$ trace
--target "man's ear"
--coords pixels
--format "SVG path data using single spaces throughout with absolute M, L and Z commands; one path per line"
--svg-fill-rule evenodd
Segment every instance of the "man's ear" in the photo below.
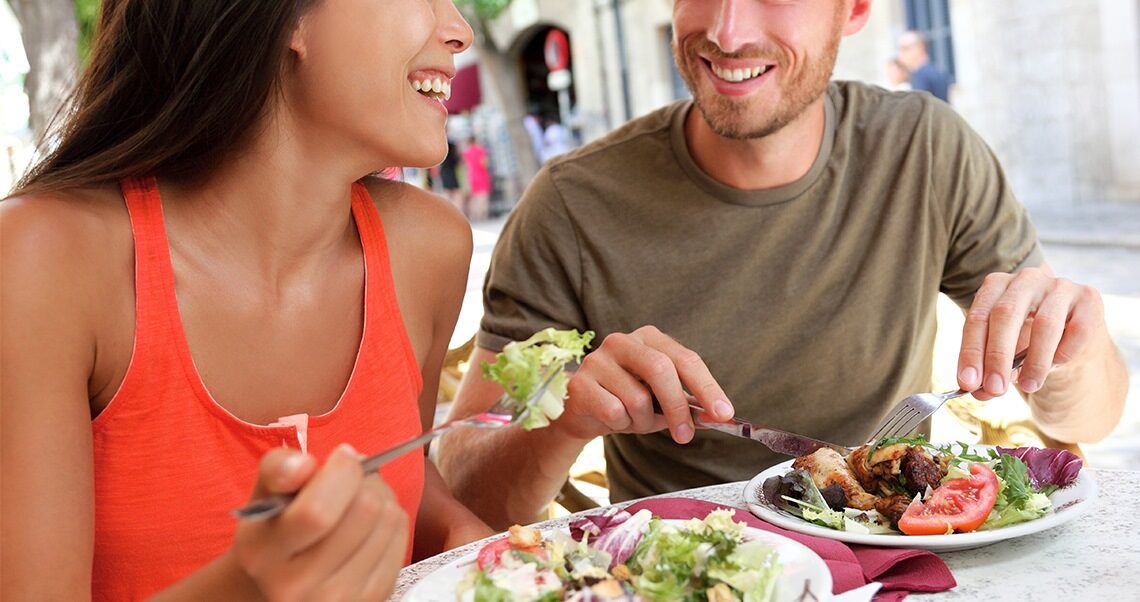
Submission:
M 858 32 L 864 27 L 869 18 L 872 2 L 872 0 L 853 0 L 850 8 L 848 12 L 846 23 L 843 30 L 843 35 L 848 36 Z

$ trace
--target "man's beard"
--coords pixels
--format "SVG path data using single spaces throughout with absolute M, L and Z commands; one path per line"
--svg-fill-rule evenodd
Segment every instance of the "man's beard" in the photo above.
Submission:
M 725 97 L 706 87 L 699 87 L 698 83 L 704 76 L 701 55 L 728 58 L 763 58 L 776 63 L 776 69 L 772 75 L 778 78 L 788 77 L 785 57 L 772 52 L 745 51 L 726 55 L 709 40 L 701 38 L 682 49 L 676 42 L 673 46 L 674 58 L 680 74 L 694 98 L 694 102 L 713 131 L 723 137 L 740 140 L 765 137 L 779 130 L 796 119 L 826 91 L 836 60 L 841 35 L 838 22 L 820 56 L 809 56 L 796 80 L 785 82 L 779 102 L 773 107 L 761 106 L 754 97 Z M 779 84 L 778 80 L 764 85 Z

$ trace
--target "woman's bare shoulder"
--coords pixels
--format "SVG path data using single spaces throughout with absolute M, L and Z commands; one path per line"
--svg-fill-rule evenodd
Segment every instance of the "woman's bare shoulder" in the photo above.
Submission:
M 88 284 L 111 273 L 112 268 L 121 266 L 123 261 L 133 261 L 133 244 L 128 216 L 117 186 L 103 186 L 11 197 L 0 201 L 0 237 L 3 241 L 0 254 L 7 283 L 12 284 L 9 276 L 40 273 L 58 280 L 58 286 L 67 286 L 69 282 Z
M 431 248 L 446 255 L 465 255 L 469 259 L 471 248 L 471 228 L 463 214 L 443 197 L 408 183 L 377 178 L 365 178 L 364 183 L 377 207 L 385 226 L 385 232 L 389 239 L 414 245 L 419 253 L 429 252 Z

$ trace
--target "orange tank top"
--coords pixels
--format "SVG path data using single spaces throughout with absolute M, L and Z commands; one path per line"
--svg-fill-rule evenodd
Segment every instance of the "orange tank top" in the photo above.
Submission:
M 132 600 L 149 596 L 200 568 L 231 546 L 236 522 L 229 512 L 249 499 L 260 457 L 273 447 L 284 446 L 304 450 L 321 462 L 339 444 L 346 441 L 363 453 L 375 452 L 419 434 L 421 427 L 417 402 L 423 381 L 397 305 L 382 224 L 368 191 L 359 183 L 353 185 L 351 209 L 361 241 L 365 264 L 364 329 L 351 377 L 335 407 L 325 415 L 288 415 L 269 425 L 250 424 L 236 418 L 212 399 L 195 369 L 181 322 L 159 192 L 154 178 L 123 180 L 121 186 L 130 217 L 135 249 L 136 323 L 133 354 L 123 382 L 108 406 L 93 422 L 95 501 L 95 541 L 92 589 L 95 600 Z M 380 469 L 414 524 L 424 482 L 424 455 L 415 450 Z

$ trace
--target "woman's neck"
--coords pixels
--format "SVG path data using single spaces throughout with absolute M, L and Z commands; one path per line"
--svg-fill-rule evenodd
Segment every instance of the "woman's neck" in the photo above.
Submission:
M 327 261 L 359 246 L 351 211 L 351 184 L 364 173 L 354 173 L 340 153 L 320 148 L 328 142 L 309 137 L 281 120 L 271 120 L 252 140 L 208 176 L 192 182 L 176 181 L 163 182 L 164 207 L 173 243 L 178 233 L 181 242 L 216 260 L 236 262 L 272 280 L 299 277 L 321 270 Z

